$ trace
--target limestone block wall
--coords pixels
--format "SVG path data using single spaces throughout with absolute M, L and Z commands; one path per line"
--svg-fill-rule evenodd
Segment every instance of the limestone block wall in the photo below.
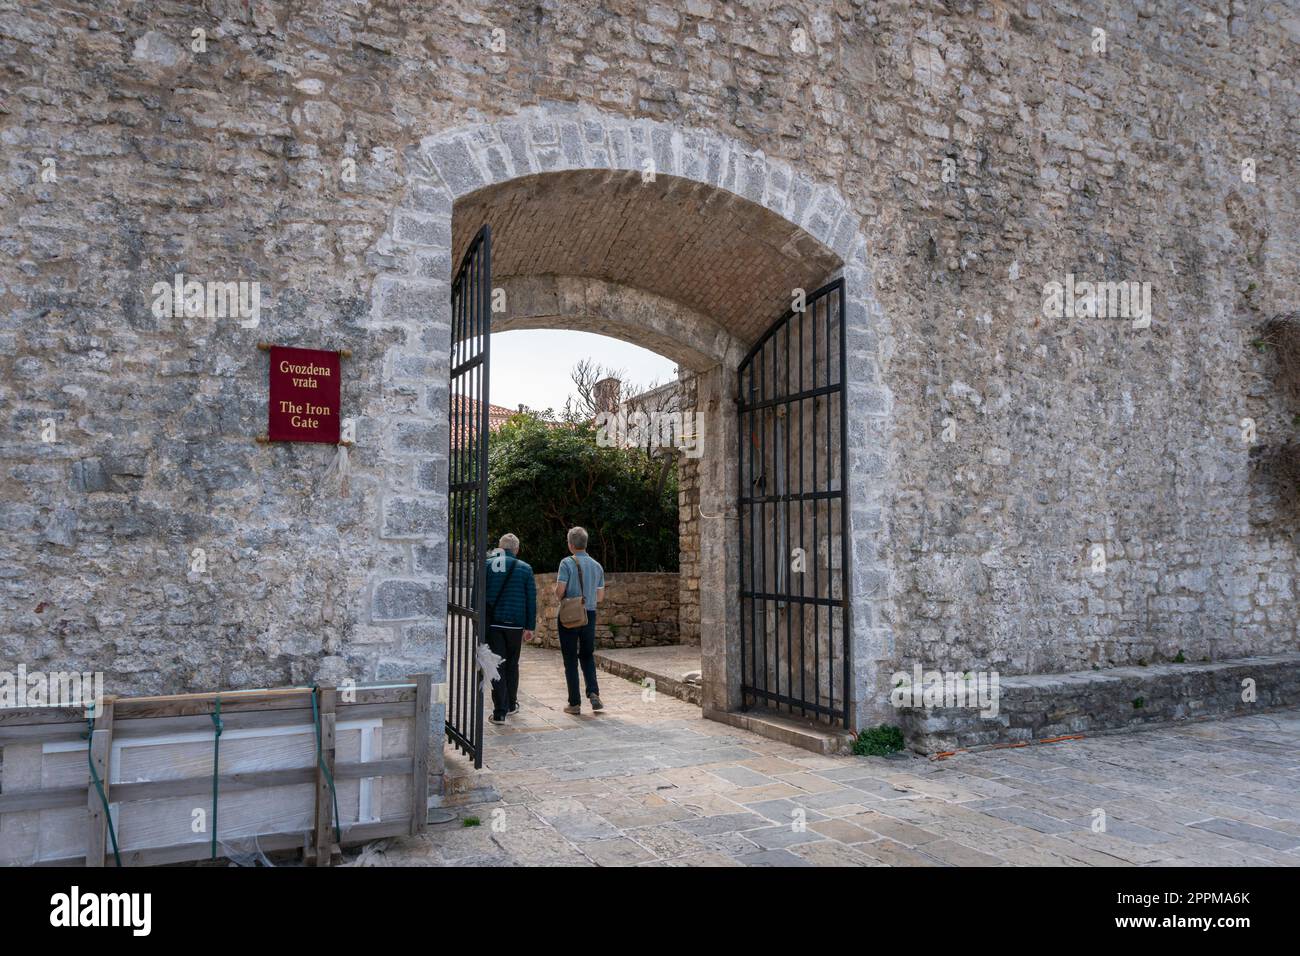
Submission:
M 680 540 L 678 585 L 679 635 L 681 643 L 698 644 L 700 639 L 700 547 L 701 521 L 699 512 L 700 484 L 698 460 L 680 456 L 678 462 L 679 536 Z
M 606 574 L 605 600 L 598 607 L 597 626 L 597 646 L 613 648 L 654 646 L 678 643 L 678 574 L 663 572 Z M 559 647 L 557 632 L 558 601 L 553 595 L 556 573 L 535 574 L 538 593 L 537 636 L 546 647 Z
M 507 2 L 134 3 L 20 4 L 0 18 L 0 197 L 0 663 L 106 672 L 109 691 L 126 694 L 439 672 L 444 657 L 448 311 L 453 202 L 492 182 L 564 168 L 640 169 L 643 160 L 774 209 L 841 254 L 850 295 L 849 432 L 855 694 L 866 714 L 895 664 L 1028 673 L 1280 652 L 1297 645 L 1295 530 L 1255 472 L 1240 421 L 1251 417 L 1263 443 L 1290 437 L 1293 412 L 1271 388 L 1255 330 L 1300 300 L 1295 118 L 1300 25 L 1285 3 L 1257 3 L 1192 16 L 1168 4 L 1043 1 L 947 6 L 770 1 L 529 5 Z M 318 484 L 332 448 L 253 444 L 265 424 L 266 359 L 257 341 L 353 350 L 344 367 L 343 412 L 358 419 L 351 488 L 343 496 Z M 1152 283 L 1152 324 L 1043 315 L 1043 288 L 1068 276 Z M 155 314 L 152 288 L 175 277 L 261 283 L 260 322 Z M 703 256 L 691 280 L 723 288 L 746 284 L 742 262 Z
M 681 453 L 678 457 L 679 549 L 679 642 L 687 644 L 698 644 L 700 639 L 700 537 L 702 526 L 700 511 L 700 459 Z M 684 414 L 694 415 L 698 410 L 696 376 L 687 374 L 681 377 L 678 384 L 680 406 Z M 715 441 L 718 437 L 705 434 L 699 437 L 701 442 Z
M 1001 682 L 996 708 L 953 706 L 928 708 L 908 706 L 898 710 L 896 722 L 903 728 L 909 748 L 925 753 L 1049 739 L 1072 734 L 1090 734 L 1230 715 L 1246 715 L 1294 705 L 1300 698 L 1300 653 L 1271 656 L 1113 668 L 1067 674 L 1014 676 Z M 949 684 L 955 702 L 958 688 Z

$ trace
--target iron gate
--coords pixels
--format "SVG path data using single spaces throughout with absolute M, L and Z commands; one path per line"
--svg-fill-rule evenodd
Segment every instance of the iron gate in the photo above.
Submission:
M 448 593 L 447 640 L 448 691 L 445 724 L 449 741 L 473 759 L 475 768 L 482 767 L 483 697 L 477 660 L 478 645 L 484 637 L 485 601 L 484 582 L 487 528 L 487 476 L 490 312 L 491 300 L 491 231 L 486 223 L 468 246 L 452 284 L 452 342 L 450 366 L 449 422 Z
M 848 727 L 851 665 L 849 650 L 848 541 L 845 381 L 844 283 L 842 277 L 808 296 L 803 311 L 791 310 L 769 328 L 741 363 L 738 372 L 741 666 L 742 708 L 754 705 Z

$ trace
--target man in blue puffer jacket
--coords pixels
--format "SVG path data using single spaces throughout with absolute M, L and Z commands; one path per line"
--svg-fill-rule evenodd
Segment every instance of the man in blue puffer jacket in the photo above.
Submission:
M 536 624 L 536 586 L 531 566 L 517 557 L 520 545 L 518 537 L 508 532 L 500 538 L 497 551 L 488 554 L 486 565 L 486 603 L 488 623 L 486 641 L 492 651 L 503 658 L 499 679 L 492 684 L 493 711 L 489 719 L 493 723 L 504 724 L 506 716 L 518 711 L 519 662 L 523 640 L 532 640 Z

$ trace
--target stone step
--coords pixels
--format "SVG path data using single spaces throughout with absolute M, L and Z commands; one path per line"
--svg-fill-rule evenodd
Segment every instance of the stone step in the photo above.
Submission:
M 762 711 L 730 712 L 706 709 L 703 716 L 756 734 L 816 753 L 825 755 L 850 753 L 856 735 L 844 730 L 838 730 L 810 722 Z
M 698 670 L 699 664 L 698 655 L 674 656 L 670 661 L 666 656 L 669 648 L 649 650 L 623 649 L 611 651 L 596 650 L 595 659 L 600 670 L 640 683 L 647 678 L 654 680 L 655 691 L 703 707 L 703 685 L 680 680 L 680 674 L 685 669 Z M 821 725 L 764 711 L 726 712 L 704 708 L 704 716 L 757 734 L 820 754 L 850 753 L 854 736 L 846 731 L 835 731 Z
M 648 678 L 653 680 L 656 693 L 662 693 L 698 706 L 702 705 L 703 691 L 701 684 L 687 682 L 665 671 L 664 666 L 654 666 L 638 662 L 634 654 L 608 653 L 597 649 L 595 659 L 598 668 L 611 674 L 639 683 Z

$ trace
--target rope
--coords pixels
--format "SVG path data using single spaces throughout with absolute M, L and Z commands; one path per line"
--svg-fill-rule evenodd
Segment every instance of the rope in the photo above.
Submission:
M 90 774 L 98 793 L 104 810 L 106 823 L 112 845 L 116 867 L 121 868 L 122 864 L 115 829 L 103 785 L 95 767 L 93 759 L 93 743 L 94 727 L 96 718 L 92 716 L 87 719 L 88 727 L 88 748 L 87 755 Z
M 220 716 L 220 696 L 216 695 L 214 712 L 210 715 L 214 728 L 214 753 L 213 764 L 211 830 L 211 859 L 215 860 L 217 856 L 218 787 L 219 783 L 219 742 L 224 728 Z
M 337 796 L 333 776 L 323 759 L 321 718 L 318 704 L 319 686 L 312 686 L 312 702 L 313 720 L 315 728 L 318 767 L 324 774 L 328 782 L 331 795 L 335 829 L 336 842 L 341 844 L 341 829 L 339 821 Z

